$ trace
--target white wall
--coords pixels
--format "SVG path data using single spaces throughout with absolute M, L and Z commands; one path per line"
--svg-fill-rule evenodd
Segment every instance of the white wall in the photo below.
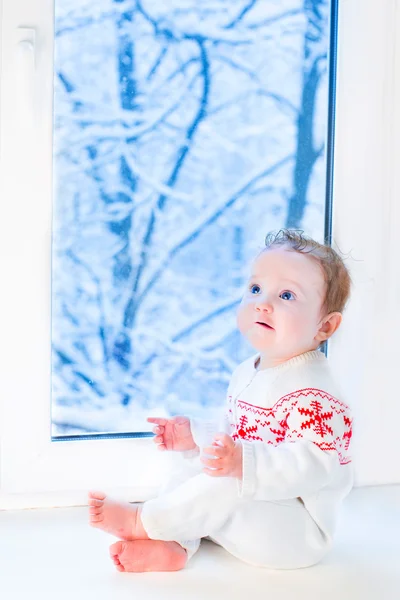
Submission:
M 338 82 L 334 204 L 334 238 L 343 252 L 351 252 L 350 265 L 355 283 L 351 302 L 343 326 L 332 343 L 330 354 L 334 365 L 343 377 L 356 416 L 353 445 L 357 484 L 363 485 L 400 482 L 400 397 L 399 389 L 400 287 L 399 247 L 400 215 L 399 179 L 400 139 L 400 8 L 398 0 L 387 0 L 378 3 L 373 0 L 347 0 L 340 3 Z

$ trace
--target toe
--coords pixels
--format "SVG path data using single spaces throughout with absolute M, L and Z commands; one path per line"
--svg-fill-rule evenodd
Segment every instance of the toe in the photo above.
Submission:
M 89 506 L 97 507 L 101 507 L 104 505 L 104 501 L 89 497 L 89 498 L 88 502 Z
M 103 515 L 90 515 L 90 523 L 93 524 L 93 523 L 95 524 L 99 523 L 103 521 Z
M 89 510 L 89 514 L 92 515 L 98 515 L 102 514 L 102 509 L 100 508 L 95 507 L 91 507 Z
M 89 493 L 88 495 L 90 499 L 104 500 L 106 498 L 106 494 L 102 492 L 98 491 L 89 491 Z
M 123 542 L 121 541 L 117 541 L 111 545 L 109 549 L 110 555 L 112 557 L 117 557 L 119 556 L 123 549 Z

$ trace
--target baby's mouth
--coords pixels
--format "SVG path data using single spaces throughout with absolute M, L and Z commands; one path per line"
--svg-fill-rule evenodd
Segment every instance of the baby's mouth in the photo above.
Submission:
M 272 330 L 274 329 L 274 328 L 267 324 L 262 322 L 256 322 L 256 324 L 258 324 L 265 328 Z

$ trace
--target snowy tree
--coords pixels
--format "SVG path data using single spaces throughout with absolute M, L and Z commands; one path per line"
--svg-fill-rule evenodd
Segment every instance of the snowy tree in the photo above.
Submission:
M 329 43 L 329 2 L 321 0 L 202 0 L 172 0 L 167 3 L 157 0 L 58 0 L 56 17 L 55 98 L 55 168 L 53 294 L 53 418 L 55 435 L 77 432 L 148 431 L 144 417 L 150 414 L 199 414 L 216 410 L 223 404 L 229 373 L 250 351 L 236 330 L 235 317 L 250 259 L 262 245 L 266 232 L 286 225 L 300 227 L 319 239 L 323 237 L 325 186 L 325 135 L 327 124 L 327 51 Z

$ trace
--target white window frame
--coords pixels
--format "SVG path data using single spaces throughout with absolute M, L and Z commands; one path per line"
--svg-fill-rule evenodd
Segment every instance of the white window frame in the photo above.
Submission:
M 172 458 L 156 451 L 150 439 L 117 439 L 51 443 L 50 429 L 51 305 L 52 126 L 53 46 L 53 0 L 4 0 L 0 1 L 1 48 L 0 113 L 0 268 L 2 287 L 0 308 L 0 509 L 84 504 L 88 488 L 100 488 L 136 500 L 145 500 L 155 495 Z M 374 425 L 361 405 L 377 393 L 390 393 L 392 381 L 388 376 L 395 367 L 396 337 L 400 336 L 400 321 L 395 299 L 400 287 L 400 268 L 396 273 L 395 251 L 400 222 L 396 160 L 399 155 L 400 75 L 399 51 L 400 22 L 396 0 L 389 0 L 378 7 L 372 0 L 348 0 L 339 6 L 338 72 L 334 180 L 333 241 L 343 252 L 351 252 L 350 267 L 355 286 L 343 325 L 329 344 L 329 358 L 358 414 L 365 434 L 355 437 L 353 448 L 357 460 L 356 485 L 400 482 L 400 468 L 384 461 L 386 451 L 400 455 L 400 444 L 385 439 L 378 449 L 369 443 Z M 389 414 L 392 407 L 383 401 L 384 410 Z M 385 357 L 376 349 L 385 346 Z M 382 387 L 382 375 L 388 377 Z

